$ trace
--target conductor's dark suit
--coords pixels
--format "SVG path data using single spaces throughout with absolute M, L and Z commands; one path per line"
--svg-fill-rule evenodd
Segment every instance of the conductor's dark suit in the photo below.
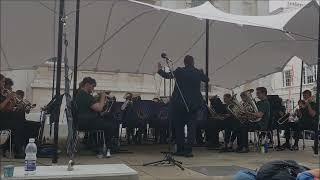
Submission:
M 184 151 L 191 152 L 192 150 L 192 145 L 195 139 L 195 122 L 198 112 L 202 108 L 200 108 L 204 101 L 200 90 L 201 82 L 208 82 L 209 78 L 201 71 L 192 66 L 187 66 L 182 68 L 180 67 L 176 69 L 173 73 L 177 81 L 178 87 L 176 83 L 170 102 L 169 117 L 175 129 L 176 141 L 179 151 L 180 147 L 184 148 Z M 166 79 L 172 79 L 174 78 L 171 73 L 168 73 L 162 70 L 158 70 L 158 74 Z M 184 127 L 186 123 L 188 126 L 188 134 L 187 143 L 184 147 Z M 179 91 L 178 85 L 185 99 L 187 105 L 189 109 L 189 113 L 184 103 Z

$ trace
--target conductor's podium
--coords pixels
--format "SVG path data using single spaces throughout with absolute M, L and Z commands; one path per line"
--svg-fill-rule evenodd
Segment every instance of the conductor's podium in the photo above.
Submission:
M 65 179 L 90 180 L 138 180 L 138 173 L 134 170 L 124 164 L 102 164 L 98 165 L 78 165 L 74 166 L 74 171 L 67 171 L 67 166 L 37 166 L 37 171 L 35 175 L 31 175 L 27 176 L 24 175 L 24 167 L 15 167 L 14 172 L 14 176 L 10 178 L 4 178 L 10 180 L 18 180 L 25 179 L 29 180 L 33 179 L 40 180 L 45 180 L 47 179 L 52 180 L 56 179 L 63 180 Z

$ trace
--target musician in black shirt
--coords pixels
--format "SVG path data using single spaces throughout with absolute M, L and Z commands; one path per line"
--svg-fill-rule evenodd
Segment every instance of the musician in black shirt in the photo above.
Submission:
M 1 73 L 0 76 L 0 130 L 4 130 L 8 129 L 11 130 L 12 136 L 13 141 L 15 158 L 23 158 L 24 156 L 23 150 L 24 142 L 24 138 L 23 125 L 24 118 L 20 116 L 20 113 L 15 113 L 11 107 L 9 112 L 7 108 L 6 108 L 9 104 L 13 102 L 16 98 L 14 93 L 10 93 L 5 95 L 4 91 L 5 83 L 5 78 Z M 3 150 L 5 151 L 9 149 L 9 141 L 7 141 L 3 146 Z M 11 89 L 11 86 L 6 86 Z
M 97 103 L 92 95 L 91 95 L 94 90 L 96 83 L 95 79 L 94 79 L 90 77 L 85 77 L 82 82 L 82 87 L 77 93 L 76 98 L 75 96 L 75 101 L 77 108 L 78 120 L 77 124 L 77 128 L 80 130 L 90 131 L 91 130 L 104 130 L 104 132 L 106 140 L 107 148 L 110 148 L 111 144 L 111 132 L 112 122 L 110 122 L 104 119 L 100 116 L 100 112 L 102 112 L 106 102 L 106 94 L 102 93 L 98 102 Z
M 295 115 L 297 116 L 299 120 L 295 123 L 291 125 L 292 130 L 294 130 L 294 135 L 293 137 L 295 141 L 293 147 L 292 145 L 292 150 L 299 150 L 299 145 L 298 147 L 299 142 L 299 138 L 303 130 L 311 130 L 313 131 L 317 129 L 318 125 L 317 121 L 316 120 L 316 104 L 310 90 L 305 90 L 303 93 L 303 100 L 299 100 L 299 110 L 297 110 Z M 286 143 L 282 145 L 282 149 L 291 147 L 290 146 L 289 141 L 290 135 L 288 131 L 286 134 Z

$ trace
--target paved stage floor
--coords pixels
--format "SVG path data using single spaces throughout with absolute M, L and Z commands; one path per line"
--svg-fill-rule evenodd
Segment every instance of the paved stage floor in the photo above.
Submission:
M 201 147 L 194 148 L 194 153 L 195 157 L 189 158 L 177 157 L 176 159 L 183 162 L 183 166 L 186 168 L 183 172 L 179 168 L 170 166 L 142 166 L 142 164 L 152 161 L 161 160 L 163 157 L 160 151 L 165 151 L 167 146 L 163 145 L 150 145 L 128 146 L 122 147 L 134 152 L 131 154 L 113 154 L 111 159 L 99 159 L 93 154 L 89 154 L 86 152 L 79 152 L 75 162 L 78 164 L 94 164 L 123 163 L 138 171 L 140 180 L 193 180 L 197 179 L 201 180 L 224 179 L 232 179 L 232 175 L 231 173 L 239 167 L 252 169 L 256 169 L 264 163 L 273 160 L 283 160 L 288 159 L 295 160 L 298 162 L 311 168 L 319 168 L 319 156 L 314 156 L 311 147 L 311 143 L 308 143 L 308 147 L 304 150 L 296 151 L 273 151 L 271 148 L 269 153 L 263 154 L 252 152 L 246 154 L 228 153 L 220 153 L 217 151 L 211 150 Z M 2 158 L 2 165 L 13 164 L 17 166 L 23 166 L 23 160 L 12 160 L 15 162 L 9 163 L 8 159 Z M 51 161 L 50 159 L 39 158 L 39 163 L 46 165 L 50 165 Z M 67 164 L 68 160 L 65 155 L 61 155 L 59 161 L 61 165 Z M 190 169 L 198 170 L 203 173 L 196 172 Z M 216 173 L 209 172 L 205 173 L 207 171 L 216 171 Z

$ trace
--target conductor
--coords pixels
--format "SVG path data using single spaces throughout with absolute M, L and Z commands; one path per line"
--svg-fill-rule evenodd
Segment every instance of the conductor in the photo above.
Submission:
M 209 82 L 209 78 L 205 75 L 203 71 L 198 69 L 194 67 L 194 58 L 188 54 L 184 59 L 184 63 L 185 67 L 179 67 L 171 73 L 172 72 L 166 72 L 162 69 L 162 65 L 158 62 L 158 74 L 162 77 L 166 79 L 176 79 L 176 81 L 169 107 L 169 117 L 175 130 L 175 134 L 177 147 L 177 151 L 173 154 L 177 156 L 193 157 L 192 150 L 192 146 L 195 140 L 195 135 L 196 127 L 195 125 L 197 116 L 204 102 L 200 89 L 201 82 Z M 186 124 L 188 128 L 187 135 L 187 141 L 185 144 L 184 137 L 184 127 Z

